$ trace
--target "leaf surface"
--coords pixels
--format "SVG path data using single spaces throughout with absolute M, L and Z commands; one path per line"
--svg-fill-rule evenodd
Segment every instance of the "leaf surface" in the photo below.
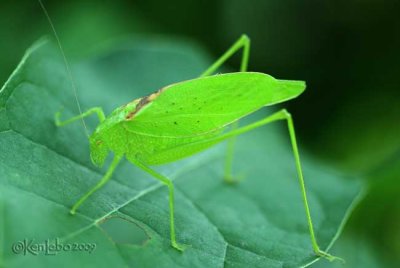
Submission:
M 74 217 L 67 213 L 77 199 L 99 180 L 107 167 L 98 170 L 90 162 L 87 139 L 80 121 L 58 129 L 54 124 L 53 115 L 64 106 L 63 117 L 68 118 L 77 114 L 76 105 L 64 65 L 55 46 L 44 40 L 32 47 L 0 92 L 0 266 L 9 267 L 142 267 L 297 267 L 310 264 L 317 259 L 312 250 L 287 130 L 284 123 L 267 126 L 239 137 L 235 157 L 235 173 L 244 175 L 244 180 L 233 186 L 222 182 L 225 145 L 221 144 L 207 151 L 184 160 L 156 168 L 173 180 L 176 187 L 176 225 L 178 241 L 191 246 L 182 253 L 170 248 L 167 188 L 126 161 L 118 167 L 112 180 L 86 202 Z M 160 39 L 136 39 L 135 42 L 120 43 L 94 57 L 73 65 L 73 74 L 78 86 L 78 95 L 84 110 L 94 106 L 101 106 L 108 113 L 118 106 L 150 93 L 168 84 L 196 77 L 210 62 L 203 52 L 190 43 L 164 41 Z M 312 158 L 301 150 L 311 211 L 319 244 L 324 250 L 332 245 L 360 192 L 360 184 Z M 53 243 L 70 244 L 95 243 L 97 248 L 93 252 L 62 250 L 52 257 L 40 252 L 37 257 L 29 252 L 16 254 L 11 250 L 14 244 L 25 240 L 43 244 L 48 239 Z M 270 114 L 273 110 L 259 111 L 240 123 L 245 124 Z M 98 122 L 95 117 L 87 120 L 88 130 L 93 130 Z M 115 218 L 120 219 L 130 231 L 110 222 Z

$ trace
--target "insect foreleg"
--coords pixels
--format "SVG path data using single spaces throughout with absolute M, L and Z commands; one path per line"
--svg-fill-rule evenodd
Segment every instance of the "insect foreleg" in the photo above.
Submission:
M 169 190 L 169 197 L 170 219 L 170 230 L 171 246 L 180 251 L 183 251 L 185 247 L 184 246 L 177 243 L 175 235 L 174 213 L 174 186 L 171 180 L 147 166 L 138 161 L 133 162 L 140 168 L 159 180 L 167 186 Z
M 103 111 L 101 107 L 94 107 L 77 116 L 71 118 L 67 120 L 63 121 L 60 120 L 61 112 L 57 112 L 55 115 L 55 124 L 58 126 L 62 126 L 66 125 L 75 121 L 91 115 L 95 113 L 98 117 L 100 122 L 104 121 L 105 120 L 105 116 Z
M 75 215 L 76 211 L 85 200 L 96 191 L 99 189 L 111 178 L 114 171 L 118 164 L 122 158 L 122 156 L 115 155 L 113 160 L 111 164 L 106 173 L 99 182 L 76 202 L 73 206 L 70 211 L 70 214 Z

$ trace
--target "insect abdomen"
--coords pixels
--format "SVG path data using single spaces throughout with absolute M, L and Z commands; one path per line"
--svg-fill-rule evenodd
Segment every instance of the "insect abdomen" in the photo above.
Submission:
M 184 138 L 144 136 L 140 137 L 137 133 L 135 139 L 135 144 L 130 143 L 130 146 L 136 148 L 127 154 L 128 161 L 132 157 L 150 165 L 157 165 L 175 161 L 201 151 L 215 144 L 215 142 L 207 144 L 204 141 L 220 134 L 221 130 L 204 135 Z

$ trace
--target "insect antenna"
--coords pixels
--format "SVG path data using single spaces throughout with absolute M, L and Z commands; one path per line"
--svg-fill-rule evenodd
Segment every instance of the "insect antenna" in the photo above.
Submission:
M 63 59 L 67 74 L 71 83 L 71 87 L 72 87 L 77 106 L 80 115 L 82 116 L 82 112 L 77 93 L 77 87 L 72 75 L 72 73 L 63 48 L 60 40 L 54 25 L 50 16 L 47 10 L 41 0 L 38 0 L 39 3 L 41 7 L 44 12 L 47 19 L 51 27 L 51 28 L 56 40 Z M 89 136 L 88 130 L 84 119 L 81 116 L 82 124 L 83 124 L 86 136 L 90 137 Z

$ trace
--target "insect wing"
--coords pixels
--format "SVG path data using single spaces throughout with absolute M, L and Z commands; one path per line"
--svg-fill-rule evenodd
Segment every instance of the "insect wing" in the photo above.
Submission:
M 153 136 L 176 137 L 188 137 L 200 135 L 217 130 L 262 107 L 274 104 L 294 98 L 304 91 L 306 84 L 302 81 L 294 81 L 278 80 L 266 74 L 261 73 L 239 72 L 205 77 L 186 81 L 170 85 L 151 95 L 142 99 L 140 107 L 125 121 L 124 125 L 127 130 L 140 134 Z

